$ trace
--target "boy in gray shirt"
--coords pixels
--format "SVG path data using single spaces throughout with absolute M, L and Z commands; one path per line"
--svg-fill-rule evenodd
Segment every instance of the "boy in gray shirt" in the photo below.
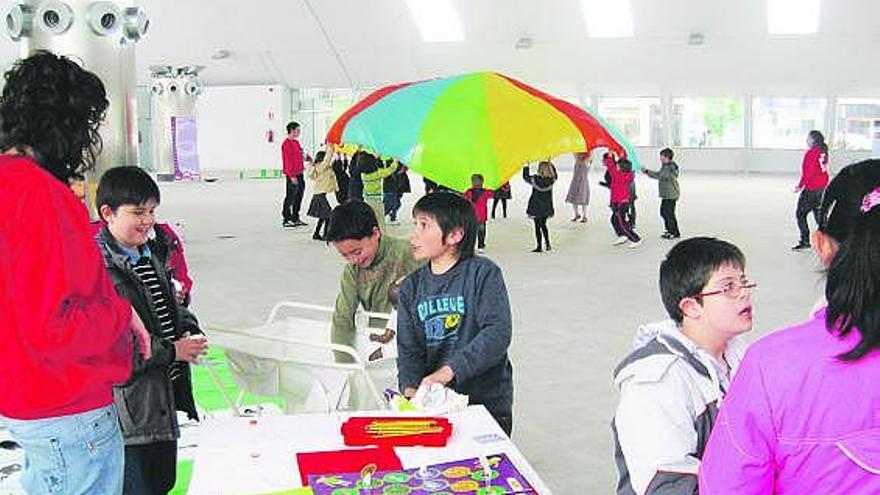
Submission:
M 398 309 L 398 374 L 400 387 L 405 397 L 412 397 L 420 385 L 441 384 L 470 397 L 470 404 L 483 404 L 507 434 L 512 432 L 513 369 L 507 354 L 512 335 L 511 310 L 501 269 L 487 258 L 474 256 L 477 222 L 473 209 L 469 202 L 457 194 L 441 192 L 422 197 L 412 210 L 415 224 L 410 240 L 414 258 L 428 263 L 407 277 L 400 290 L 400 301 Z
M 680 196 L 680 188 L 678 180 L 679 172 L 679 168 L 675 161 L 673 161 L 674 155 L 673 151 L 669 148 L 664 148 L 660 153 L 661 169 L 655 172 L 644 167 L 643 171 L 647 176 L 658 181 L 659 193 L 661 200 L 660 214 L 664 221 L 665 231 L 662 237 L 666 239 L 679 239 L 681 236 L 676 215 L 676 204 Z

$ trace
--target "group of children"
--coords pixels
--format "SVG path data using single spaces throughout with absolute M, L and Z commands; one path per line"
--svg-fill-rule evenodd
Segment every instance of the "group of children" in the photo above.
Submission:
M 397 384 L 405 397 L 412 398 L 419 388 L 439 384 L 469 396 L 470 404 L 483 404 L 506 433 L 511 434 L 513 390 L 512 368 L 507 352 L 512 337 L 512 315 L 501 269 L 489 259 L 475 255 L 480 225 L 472 203 L 461 195 L 439 190 L 422 197 L 413 207 L 414 226 L 407 243 L 388 237 L 379 228 L 378 219 L 364 203 L 354 200 L 335 208 L 331 218 L 328 240 L 348 262 L 343 274 L 342 289 L 334 312 L 333 343 L 351 343 L 353 307 L 359 302 L 371 311 L 388 311 L 396 305 L 397 315 L 392 328 L 371 333 L 371 355 L 380 350 L 383 357 L 393 357 L 386 339 L 396 337 Z M 474 192 L 484 206 L 491 192 Z
M 609 152 L 604 155 L 603 162 L 606 168 L 606 184 L 610 191 L 610 207 L 612 211 L 611 224 L 617 238 L 614 242 L 615 246 L 629 242 L 629 247 L 638 247 L 641 243 L 641 237 L 635 230 L 636 215 L 635 200 L 637 199 L 632 162 L 626 158 L 620 158 Z M 675 213 L 675 205 L 679 196 L 678 167 L 673 160 L 673 150 L 666 148 L 660 152 L 661 169 L 655 172 L 644 167 L 643 171 L 648 177 L 658 180 L 661 203 L 660 213 L 665 225 L 665 231 L 662 237 L 666 239 L 678 239 L 680 234 Z
M 176 287 L 164 257 L 167 247 L 151 237 L 161 193 L 151 177 L 136 167 L 113 168 L 101 177 L 95 201 L 104 224 L 92 237 L 85 208 L 68 188 L 67 180 L 96 157 L 100 121 L 108 105 L 102 82 L 73 61 L 44 51 L 18 61 L 6 75 L 0 106 L 4 131 L 0 137 L 0 259 L 4 267 L 0 303 L 1 359 L 15 373 L 0 373 L 0 420 L 26 452 L 21 482 L 29 493 L 168 493 L 175 481 L 178 409 L 196 417 L 187 367 L 207 351 L 207 341 Z M 819 226 L 810 243 L 826 270 L 823 299 L 809 321 L 771 334 L 744 350 L 738 337 L 752 329 L 752 283 L 745 274 L 745 256 L 736 246 L 716 238 L 692 238 L 674 245 L 660 266 L 660 296 L 671 319 L 641 331 L 636 350 L 622 361 L 614 376 L 622 395 L 614 422 L 620 494 L 880 493 L 877 457 L 880 350 L 880 159 L 845 166 L 823 189 L 816 214 Z M 400 280 L 397 323 L 398 381 L 403 394 L 411 397 L 420 387 L 447 386 L 486 407 L 506 433 L 512 432 L 513 378 L 508 351 L 512 335 L 511 309 L 501 268 L 475 253 L 479 224 L 473 204 L 458 194 L 439 192 L 422 197 L 413 208 L 414 226 L 408 242 L 383 238 L 371 206 L 354 199 L 331 210 L 327 238 L 358 270 L 345 271 L 352 284 L 369 283 L 365 295 L 388 301 L 388 288 Z M 523 173 L 538 194 L 556 177 L 548 162 L 534 175 Z M 616 190 L 617 212 L 633 199 L 619 191 L 632 170 L 614 162 L 613 166 L 624 178 Z M 530 210 L 546 220 L 547 210 L 536 205 Z M 536 220 L 539 246 L 548 239 Z M 290 185 L 303 184 L 293 168 Z M 388 281 L 380 292 L 375 280 Z M 483 191 L 470 195 L 484 201 Z
M 333 192 L 339 205 L 351 198 L 365 201 L 375 210 L 380 221 L 380 226 L 384 227 L 386 216 L 391 225 L 398 225 L 397 215 L 400 208 L 402 195 L 411 192 L 407 168 L 395 160 L 382 161 L 372 154 L 362 151 L 355 152 L 349 160 L 345 155 L 323 150 L 316 153 L 314 159 L 304 153 L 298 139 L 301 131 L 298 122 L 290 122 L 287 126 L 288 134 L 282 145 L 283 170 L 287 185 L 282 214 L 284 227 L 299 227 L 308 225 L 299 218 L 300 205 L 305 188 L 304 176 L 307 175 L 312 184 L 312 195 L 307 215 L 318 220 L 312 238 L 319 241 L 324 240 L 331 208 L 327 195 Z
M 384 228 L 386 215 L 390 224 L 398 224 L 397 215 L 401 205 L 401 195 L 411 191 L 405 167 L 395 160 L 385 162 L 364 151 L 358 151 L 352 157 L 350 166 L 343 156 L 336 158 L 320 150 L 308 168 L 309 178 L 314 182 L 314 193 L 308 214 L 319 220 L 312 238 L 316 240 L 324 240 L 331 207 L 325 198 L 327 193 L 336 191 L 339 204 L 350 198 L 362 199 L 373 208 L 379 221 L 380 228 Z M 630 243 L 630 247 L 636 247 L 642 242 L 635 230 L 635 184 L 631 161 L 625 158 L 619 158 L 609 152 L 602 157 L 606 168 L 606 181 L 600 184 L 610 188 L 611 225 L 617 237 L 613 244 Z M 547 220 L 555 215 L 553 189 L 559 175 L 551 161 L 538 162 L 537 173 L 532 174 L 527 165 L 523 170 L 523 179 L 532 189 L 526 212 L 534 224 L 536 247 L 532 251 L 538 253 L 552 250 Z M 677 239 L 681 237 L 675 212 L 680 192 L 678 181 L 678 166 L 673 160 L 674 152 L 666 147 L 660 153 L 661 168 L 657 171 L 642 169 L 648 177 L 658 180 L 661 202 L 660 213 L 666 227 L 662 237 L 666 239 Z M 480 253 L 485 251 L 489 214 L 488 201 L 492 198 L 491 218 L 496 218 L 497 207 L 501 203 L 503 216 L 507 218 L 507 203 L 512 197 L 510 183 L 505 183 L 497 190 L 484 189 L 484 176 L 475 173 L 471 178 L 471 188 L 462 194 L 472 204 L 478 221 L 477 248 Z M 576 153 L 574 173 L 565 201 L 573 205 L 575 215 L 572 221 L 585 223 L 587 219 L 586 208 L 589 202 L 589 153 Z M 426 194 L 448 190 L 425 178 Z M 342 195 L 342 184 L 349 185 L 348 191 Z

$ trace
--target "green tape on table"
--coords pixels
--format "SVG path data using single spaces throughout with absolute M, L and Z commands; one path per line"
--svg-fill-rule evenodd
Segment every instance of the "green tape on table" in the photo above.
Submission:
M 175 485 L 169 495 L 186 495 L 187 493 L 192 474 L 193 464 L 193 460 L 187 460 L 185 461 L 181 461 L 177 463 L 177 476 Z

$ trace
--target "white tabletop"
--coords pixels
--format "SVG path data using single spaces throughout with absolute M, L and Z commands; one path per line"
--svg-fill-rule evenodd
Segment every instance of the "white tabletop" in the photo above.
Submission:
M 338 450 L 346 448 L 340 430 L 342 423 L 352 416 L 376 416 L 384 413 L 374 412 L 263 416 L 258 419 L 256 426 L 250 424 L 252 418 L 221 418 L 206 420 L 200 426 L 198 446 L 194 453 L 193 473 L 188 493 L 192 495 L 240 494 L 247 495 L 288 490 L 302 486 L 295 457 L 297 453 Z M 406 469 L 500 453 L 505 453 L 540 494 L 547 495 L 551 492 L 516 447 L 482 406 L 471 406 L 465 410 L 448 416 L 453 425 L 453 434 L 447 446 L 442 448 L 407 447 L 394 449 Z

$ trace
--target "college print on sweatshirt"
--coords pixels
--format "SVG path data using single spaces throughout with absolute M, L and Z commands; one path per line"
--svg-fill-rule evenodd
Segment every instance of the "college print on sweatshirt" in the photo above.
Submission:
M 417 307 L 418 316 L 424 327 L 427 347 L 435 347 L 457 341 L 462 322 L 466 313 L 464 295 L 446 295 L 431 296 L 418 302 Z

